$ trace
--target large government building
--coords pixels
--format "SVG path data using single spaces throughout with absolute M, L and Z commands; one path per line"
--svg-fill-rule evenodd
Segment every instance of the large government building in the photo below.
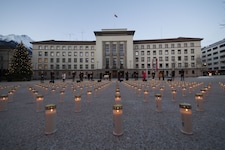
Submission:
M 76 72 L 76 78 L 82 72 L 86 75 L 93 73 L 94 78 L 99 78 L 100 74 L 109 74 L 110 72 L 112 78 L 117 78 L 118 74 L 123 78 L 127 72 L 129 77 L 133 77 L 134 73 L 137 73 L 140 78 L 144 70 L 147 74 L 147 77 L 150 78 L 153 71 L 157 74 L 159 71 L 164 71 L 165 76 L 170 76 L 171 71 L 175 70 L 175 76 L 179 76 L 179 72 L 182 68 L 185 72 L 185 76 L 197 76 L 202 75 L 203 67 L 201 57 L 201 42 L 202 38 L 191 38 L 183 37 L 163 39 L 133 40 L 135 32 L 134 30 L 120 29 L 103 29 L 100 31 L 94 31 L 96 39 L 95 41 L 57 41 L 53 40 L 32 42 L 33 48 L 32 60 L 34 73 L 34 79 L 40 78 L 41 71 L 43 71 L 46 78 L 50 78 L 50 72 L 54 71 L 56 78 L 61 78 L 62 73 L 66 73 L 68 78 L 72 78 L 72 71 Z

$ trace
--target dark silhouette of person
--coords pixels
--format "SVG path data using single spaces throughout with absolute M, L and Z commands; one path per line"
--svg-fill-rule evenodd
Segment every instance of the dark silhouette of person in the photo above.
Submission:
M 184 81 L 184 70 L 182 68 L 180 72 L 181 77 L 181 81 Z

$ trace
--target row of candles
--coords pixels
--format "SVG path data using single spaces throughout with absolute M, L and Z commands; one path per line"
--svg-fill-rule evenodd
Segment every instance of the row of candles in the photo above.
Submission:
M 193 134 L 192 129 L 192 116 L 191 118 L 192 113 L 191 108 L 192 108 L 191 104 L 185 103 L 180 103 L 179 105 L 181 116 L 182 127 L 181 128 L 181 132 L 187 134 Z M 201 89 L 200 92 L 195 94 L 195 98 L 197 105 L 196 110 L 199 111 L 203 111 L 203 101 L 205 96 L 208 92 L 211 87 L 211 84 L 208 84 L 208 85 Z M 144 102 L 148 102 L 149 93 L 148 89 L 148 85 L 147 83 L 144 87 L 143 84 L 137 88 L 137 83 L 126 81 L 128 82 L 124 82 L 125 86 L 133 88 L 136 92 L 141 93 L 143 87 L 144 88 L 145 87 L 144 91 L 143 89 L 144 98 Z M 161 94 L 155 94 L 156 107 L 156 111 L 159 112 L 161 112 L 162 111 L 161 106 L 161 104 L 163 93 L 165 89 L 165 85 L 163 85 L 159 88 Z M 187 82 L 181 86 L 177 86 L 180 87 L 182 87 L 182 96 L 186 96 L 186 86 L 192 87 L 190 89 L 196 88 L 197 87 L 201 85 L 203 85 L 203 83 L 187 83 Z M 172 101 L 176 101 L 176 97 L 177 91 L 175 88 L 176 87 L 176 83 L 167 83 L 171 90 L 172 97 Z M 156 87 L 160 86 L 161 85 L 157 83 L 156 85 L 155 82 L 152 86 L 152 90 L 154 94 L 155 92 Z M 191 90 L 190 93 L 192 92 Z
M 0 97 L 0 111 L 7 111 L 8 109 L 8 105 L 7 107 L 8 102 L 11 103 L 9 102 L 13 102 L 13 96 L 16 91 L 20 86 L 19 84 L 18 86 L 14 86 L 11 88 L 12 89 L 8 91 L 8 94 L 2 94 Z M 8 87 L 6 86 L 3 88 L 5 89 Z
M 49 104 L 45 106 L 45 134 L 52 134 L 56 132 L 56 104 Z M 78 84 L 79 85 L 71 85 L 72 92 L 73 90 L 74 92 L 74 88 L 80 88 L 80 92 L 76 93 L 73 93 L 74 97 L 75 105 L 75 112 L 81 112 L 81 95 L 82 85 Z M 36 111 L 38 112 L 42 111 L 42 106 L 44 98 L 44 96 L 43 95 L 39 95 L 37 94 L 36 97 Z M 103 83 L 99 83 L 93 87 L 96 87 L 94 88 L 100 90 L 108 86 L 111 82 L 101 82 Z M 60 102 L 63 102 L 64 100 L 64 96 L 65 90 L 67 85 L 64 85 L 60 91 Z M 87 93 L 87 102 L 90 102 L 91 100 L 91 96 L 92 92 L 91 89 L 88 89 L 86 95 Z M 30 87 L 29 90 L 32 91 L 37 91 Z M 56 89 L 53 87 L 51 87 L 51 89 Z M 39 92 L 34 92 L 36 93 L 38 93 Z M 92 87 L 92 85 L 89 86 Z

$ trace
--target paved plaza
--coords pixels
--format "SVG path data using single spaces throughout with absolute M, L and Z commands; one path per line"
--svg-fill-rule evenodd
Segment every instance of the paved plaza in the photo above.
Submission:
M 84 80 L 86 81 L 79 83 L 75 83 L 68 79 L 64 83 L 60 80 L 56 80 L 55 84 L 50 84 L 46 80 L 43 84 L 39 81 L 19 82 L 0 82 L 0 95 L 7 94 L 12 89 L 16 90 L 9 98 L 7 105 L 7 111 L 0 111 L 0 149 L 3 150 L 103 150 L 109 150 L 113 149 L 118 150 L 161 150 L 165 149 L 174 150 L 223 150 L 225 146 L 225 89 L 219 83 L 225 83 L 225 76 L 203 77 L 194 78 L 185 78 L 185 82 L 181 82 L 179 77 L 171 82 L 155 80 L 150 80 L 143 82 L 140 78 L 137 82 L 132 79 L 128 81 L 118 82 L 114 78 L 112 81 L 104 80 L 101 82 Z M 119 87 L 123 109 L 122 120 L 122 126 L 123 134 L 120 136 L 113 135 L 113 111 L 112 107 L 115 103 L 115 93 L 117 85 Z M 179 104 L 184 102 L 192 105 L 192 135 L 186 135 L 180 131 L 182 125 Z M 44 106 L 48 104 L 56 104 L 56 132 L 49 135 L 45 135 L 45 113 Z M 211 85 L 204 97 L 203 104 L 204 111 L 196 111 L 196 105 L 195 94 L 200 92 L 201 88 Z M 36 112 L 36 98 L 30 88 L 34 89 L 44 96 L 42 111 Z M 160 93 L 160 87 L 165 87 L 162 97 L 162 112 L 157 112 L 156 107 L 155 94 Z M 74 96 L 81 93 L 81 112 L 75 112 L 75 105 Z M 177 89 L 176 101 L 172 101 L 171 88 Z M 145 102 L 143 91 L 148 88 L 149 93 L 147 102 Z M 186 95 L 182 95 L 182 86 L 186 85 Z M 87 90 L 92 90 L 91 96 L 87 97 Z M 60 97 L 60 91 L 65 90 L 63 97 Z M 137 87 L 141 89 L 140 94 Z M 193 86 L 190 91 L 189 86 Z M 155 85 L 155 89 L 151 88 Z

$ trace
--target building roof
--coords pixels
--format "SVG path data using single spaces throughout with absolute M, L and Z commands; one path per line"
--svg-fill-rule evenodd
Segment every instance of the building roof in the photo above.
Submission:
M 38 44 L 53 45 L 94 45 L 97 43 L 94 41 L 58 41 L 52 40 L 48 40 L 46 41 L 41 41 L 31 42 L 31 44 Z
M 162 43 L 166 43 L 179 42 L 183 42 L 200 41 L 204 39 L 202 38 L 193 38 L 183 37 L 179 37 L 177 38 L 159 39 L 140 40 L 135 40 L 134 39 L 133 44 L 145 44 Z M 96 41 L 62 41 L 49 40 L 45 41 L 41 41 L 31 42 L 31 44 L 37 44 L 54 45 L 95 45 L 96 43 Z M 94 33 L 100 36 L 107 35 L 111 36 L 115 35 L 117 36 L 119 35 L 117 34 L 122 35 L 134 34 L 135 31 L 102 31 L 97 31 Z M 132 32 L 134 33 L 131 33 Z
M 157 39 L 141 40 L 134 40 L 133 43 L 136 44 L 141 44 L 156 43 L 166 43 L 179 42 L 183 42 L 196 41 L 200 41 L 204 39 L 202 38 L 195 38 L 181 37 L 177 37 L 179 38 L 175 38 L 161 39 Z
M 132 35 L 133 36 L 135 32 L 134 30 L 120 29 L 104 29 L 101 31 L 94 31 L 95 36 L 115 36 L 128 35 Z

